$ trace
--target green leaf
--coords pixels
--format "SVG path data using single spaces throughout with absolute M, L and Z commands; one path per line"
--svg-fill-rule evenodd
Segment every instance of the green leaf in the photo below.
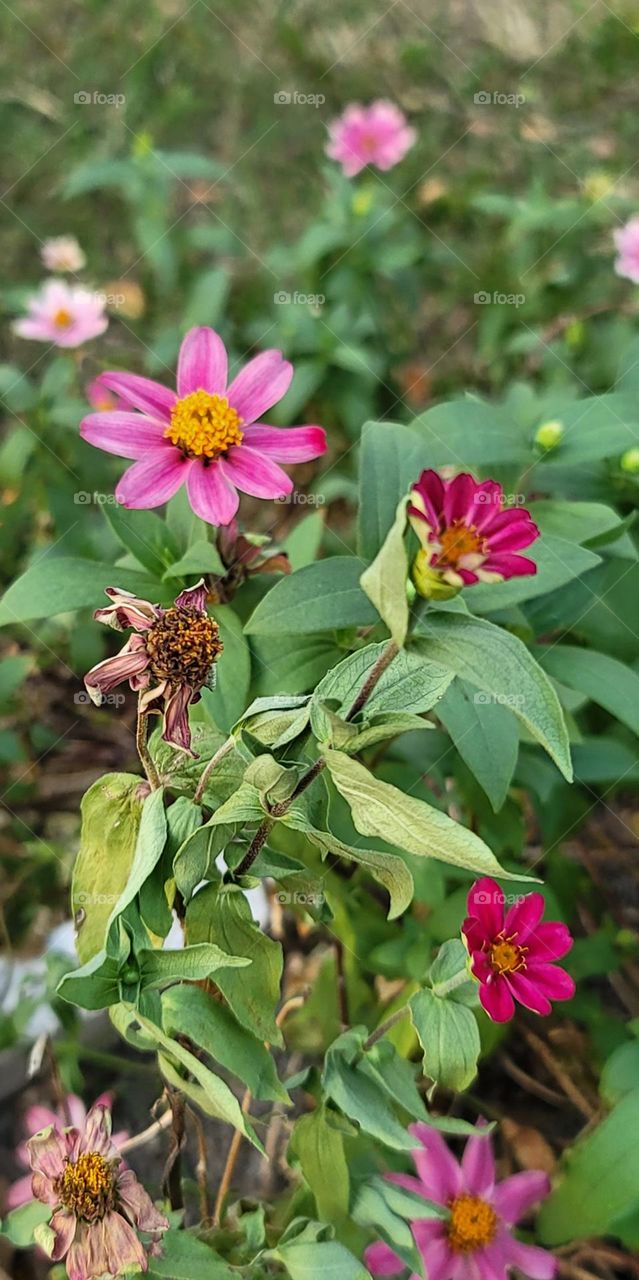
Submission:
M 161 579 L 166 568 L 179 554 L 178 546 L 167 524 L 152 510 L 129 510 L 118 503 L 105 503 L 102 509 L 107 521 L 124 547 L 154 576 Z
M 150 1258 L 147 1280 L 194 1280 L 194 1276 L 201 1280 L 236 1280 L 238 1272 L 230 1269 L 224 1261 L 206 1244 L 189 1231 L 171 1229 L 162 1236 L 161 1256 Z
M 426 638 L 418 643 L 425 656 L 495 697 L 497 701 L 510 708 L 553 759 L 568 781 L 572 780 L 568 733 L 557 694 L 547 677 L 526 647 L 516 636 L 485 620 L 444 611 L 432 610 L 419 622 L 419 632 Z
M 288 1150 L 298 1160 L 305 1178 L 315 1198 L 319 1219 L 337 1226 L 347 1218 L 349 1205 L 350 1183 L 348 1167 L 344 1151 L 343 1134 L 330 1124 L 325 1106 L 321 1104 L 313 1111 L 298 1118 L 293 1129 Z
M 34 1244 L 34 1232 L 37 1227 L 48 1222 L 51 1215 L 51 1207 L 36 1200 L 32 1200 L 9 1212 L 2 1224 L 0 1235 L 6 1238 L 18 1249 L 25 1249 Z
M 601 557 L 591 550 L 562 538 L 545 535 L 527 550 L 537 566 L 537 574 L 512 578 L 497 584 L 478 584 L 472 587 L 472 608 L 480 614 L 496 612 L 545 595 L 564 586 L 573 580 L 583 575 L 601 563 Z
M 471 1007 L 475 1007 L 479 1004 L 478 993 L 478 984 L 469 973 L 468 953 L 460 937 L 443 943 L 429 971 L 428 977 L 434 994 Z
M 479 1033 L 476 1020 L 471 1009 L 450 999 L 440 998 L 432 990 L 422 989 L 411 997 L 409 1004 L 412 1020 L 424 1053 L 424 1073 L 437 1084 L 457 1092 L 467 1088 L 476 1074 L 480 1047 Z
M 324 512 L 316 511 L 299 522 L 288 535 L 282 545 L 282 549 L 287 553 L 293 572 L 314 562 L 319 552 L 325 529 Z
M 136 897 L 147 878 L 153 871 L 162 855 L 167 840 L 167 826 L 163 790 L 159 788 L 149 794 L 144 802 L 132 864 L 127 881 L 112 909 L 107 922 L 107 931 L 112 922 L 117 918 Z
M 191 545 L 181 557 L 174 560 L 164 572 L 163 576 L 165 580 L 173 578 L 183 578 L 190 575 L 221 574 L 225 572 L 224 567 L 215 546 L 204 539 L 200 539 Z
M 346 1247 L 336 1241 L 297 1242 L 293 1241 L 279 1246 L 271 1253 L 282 1262 L 292 1280 L 371 1280 L 370 1273 L 363 1265 Z
M 541 465 L 549 471 L 554 468 L 579 466 L 619 454 L 639 443 L 639 422 L 635 394 L 610 393 L 605 395 L 591 397 L 565 405 L 560 416 L 565 430 L 560 447 L 545 456 Z
M 203 980 L 218 972 L 220 968 L 244 968 L 252 962 L 247 958 L 228 953 L 212 943 L 195 943 L 182 949 L 144 950 L 138 951 L 138 956 L 143 986 L 160 986 L 179 981 L 196 982 Z
M 103 603 L 102 596 L 106 587 L 114 585 L 132 592 L 137 596 L 154 602 L 167 603 L 171 601 L 170 591 L 152 578 L 134 570 L 122 569 L 95 561 L 56 556 L 45 552 L 6 591 L 0 602 L 0 626 L 49 617 L 87 607 L 97 607 Z
M 385 670 L 368 700 L 359 718 L 369 719 L 378 714 L 388 712 L 424 712 L 436 705 L 454 677 L 441 666 L 429 661 L 417 650 L 412 648 L 400 652 Z M 336 711 L 343 716 L 347 713 L 370 672 L 387 646 L 387 641 L 357 650 L 346 658 L 325 675 L 315 690 L 314 701 L 337 702 Z
M 200 986 L 174 986 L 162 994 L 162 1018 L 165 1031 L 172 1036 L 187 1035 L 202 1049 L 242 1081 L 256 1098 L 289 1103 L 289 1094 L 278 1079 L 273 1058 L 263 1043 L 237 1022 L 228 1008 L 217 1001 Z
M 76 943 L 79 960 L 83 963 L 101 951 L 105 946 L 108 923 L 114 906 L 125 889 L 133 862 L 142 812 L 144 788 L 143 781 L 138 775 L 117 773 L 104 775 L 89 788 L 81 801 L 81 824 L 80 845 L 74 866 L 71 891 L 72 914 L 76 924 Z
M 328 636 L 317 635 L 303 636 L 286 636 L 255 638 L 252 645 L 257 667 L 256 689 L 260 694 L 283 693 L 300 693 L 312 690 L 325 673 L 344 656 L 344 648 L 339 646 L 332 634 Z
M 360 462 L 360 495 L 358 529 L 358 551 L 365 560 L 371 560 L 377 555 L 393 525 L 398 501 L 407 494 L 410 486 L 418 480 L 422 468 L 429 465 L 424 445 L 415 432 L 402 425 L 370 422 L 363 427 Z
M 495 812 L 501 808 L 506 798 L 518 757 L 519 737 L 516 721 L 509 708 L 490 700 L 462 679 L 456 679 L 449 687 L 437 710 L 437 715 L 450 735 L 459 753 L 486 793 Z
M 354 825 L 362 835 L 380 838 L 419 857 L 435 857 L 449 864 L 461 867 L 477 875 L 496 875 L 509 878 L 489 848 L 478 836 L 455 822 L 446 814 L 390 784 L 376 778 L 358 762 L 342 753 L 328 749 L 324 754 L 333 782 L 350 807 Z
M 636 1140 L 639 1129 L 639 1088 L 635 1088 L 625 1095 L 608 1116 L 592 1131 L 574 1146 L 567 1157 L 564 1174 L 548 1200 L 543 1204 L 537 1223 L 538 1236 L 543 1243 L 552 1246 L 577 1239 L 608 1234 L 616 1221 L 636 1207 L 639 1200 L 639 1145 Z
M 252 919 L 250 908 L 243 893 L 235 888 L 222 892 L 210 885 L 197 893 L 187 909 L 187 935 L 190 941 L 214 941 L 231 954 L 247 956 L 252 962 L 250 979 L 231 970 L 221 971 L 216 977 L 216 982 L 239 1022 L 259 1039 L 277 1045 L 283 1044 L 282 1034 L 274 1019 L 280 996 L 280 986 L 283 963 L 281 946 L 262 932 Z
M 245 633 L 256 635 L 294 635 L 321 632 L 355 626 L 373 625 L 378 619 L 377 612 L 363 592 L 359 581 L 365 566 L 364 562 L 353 556 L 335 556 L 316 562 L 277 582 L 260 603 L 245 626 Z
M 403 647 L 409 627 L 409 609 L 407 592 L 408 576 L 408 561 L 404 538 L 406 527 L 406 512 L 407 498 L 402 498 L 398 505 L 395 520 L 384 542 L 372 564 L 361 574 L 360 585 L 377 610 L 389 630 L 391 637 L 399 648 Z
M 366 1132 L 386 1146 L 399 1150 L 411 1150 L 415 1141 L 397 1118 L 390 1104 L 386 1091 L 369 1071 L 365 1058 L 361 1057 L 362 1046 L 367 1033 L 365 1028 L 351 1028 L 336 1039 L 327 1051 L 322 1077 L 325 1093 L 343 1113 L 356 1123 Z
M 417 1251 L 409 1223 L 411 1218 L 436 1216 L 429 1213 L 428 1204 L 424 1199 L 395 1186 L 383 1178 L 375 1177 L 361 1188 L 353 1208 L 353 1217 L 355 1221 L 374 1230 L 376 1239 L 382 1238 L 401 1257 L 412 1276 L 424 1275 L 423 1261 Z
M 639 1080 L 639 1042 L 635 1040 L 618 1046 L 606 1062 L 601 1073 L 600 1082 L 600 1091 L 602 1096 L 609 1105 L 615 1104 L 628 1093 L 632 1090 L 637 1088 Z
M 214 690 L 203 688 L 202 693 L 202 706 L 218 728 L 228 733 L 241 714 L 247 702 L 251 676 L 250 650 L 244 636 L 241 622 L 234 610 L 228 605 L 215 607 L 210 611 L 218 624 L 220 631 L 220 638 L 224 647 L 216 665 L 217 669 L 216 685 Z
M 465 470 L 472 464 L 482 467 L 497 465 L 523 466 L 530 462 L 530 446 L 523 433 L 518 433 L 509 410 L 469 396 L 434 406 L 413 421 L 412 430 L 421 437 L 428 450 L 428 462 L 423 465 L 437 468 L 450 464 Z
M 538 655 L 541 665 L 550 675 L 561 683 L 586 694 L 594 702 L 608 711 L 631 729 L 635 734 L 639 734 L 639 675 L 631 668 L 616 659 L 605 654 L 571 645 L 560 644 L 545 650 L 540 650 Z

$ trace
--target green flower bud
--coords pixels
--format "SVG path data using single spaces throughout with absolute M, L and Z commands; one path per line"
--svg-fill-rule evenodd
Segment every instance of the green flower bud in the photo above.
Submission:
M 557 420 L 551 420 L 544 423 L 538 428 L 534 438 L 535 444 L 542 449 L 547 451 L 556 448 L 560 443 L 564 434 L 564 427 L 561 421 Z
M 444 581 L 440 572 L 430 567 L 428 554 L 423 548 L 417 552 L 412 568 L 412 580 L 418 594 L 424 598 L 444 600 L 449 599 L 457 595 L 460 589 Z
M 621 470 L 629 474 L 637 474 L 639 471 L 639 447 L 634 447 L 627 450 L 620 458 L 620 464 Z

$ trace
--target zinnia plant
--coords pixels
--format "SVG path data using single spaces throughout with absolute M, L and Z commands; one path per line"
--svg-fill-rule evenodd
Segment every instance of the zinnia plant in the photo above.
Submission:
M 553 962 L 566 955 L 574 943 L 568 927 L 558 922 L 542 922 L 545 905 L 543 894 L 536 892 L 519 898 L 505 911 L 505 896 L 496 881 L 486 877 L 477 881 L 470 890 L 467 902 L 468 914 L 462 925 L 462 935 L 469 953 L 471 972 L 480 984 L 479 994 L 482 1007 L 493 1021 L 504 1022 L 513 1018 L 516 1001 L 539 1015 L 550 1014 L 552 1001 L 572 999 L 576 986 L 569 974 Z
M 461 1163 L 454 1158 L 441 1134 L 426 1123 L 411 1125 L 409 1132 L 416 1138 L 416 1150 L 412 1153 L 417 1175 L 387 1174 L 388 1180 L 424 1198 L 430 1214 L 411 1223 L 415 1244 L 424 1262 L 428 1280 L 503 1280 L 507 1269 L 514 1266 L 533 1280 L 552 1280 L 558 1266 L 549 1251 L 520 1242 L 511 1229 L 534 1205 L 546 1197 L 550 1190 L 549 1178 L 543 1172 L 525 1171 L 497 1182 L 490 1136 L 480 1128 L 467 1141 Z M 385 1242 L 377 1242 L 366 1249 L 365 1262 L 374 1277 L 401 1276 L 405 1271 L 405 1263 Z M 431 1217 L 433 1205 L 442 1207 L 443 1216 Z
M 104 332 L 108 327 L 104 298 L 99 294 L 80 287 L 72 286 L 60 279 L 53 279 L 46 282 L 39 292 L 29 299 L 27 316 L 14 322 L 13 331 L 22 338 L 52 343 L 61 348 L 75 348 Z
M 320 426 L 303 426 L 281 429 L 261 422 L 263 415 L 284 396 L 293 378 L 293 366 L 275 349 L 257 355 L 228 384 L 228 359 L 223 341 L 214 330 L 202 326 L 188 331 L 179 354 L 176 392 L 138 375 L 108 371 L 100 376 L 103 385 L 126 401 L 131 410 L 89 414 L 81 423 L 81 435 L 93 445 L 118 456 L 136 460 L 120 480 L 116 490 L 117 501 L 129 508 L 151 508 L 165 503 L 185 482 L 191 507 L 204 520 L 215 525 L 228 525 L 238 509 L 239 491 L 270 500 L 290 494 L 294 483 L 278 463 L 300 463 L 319 457 L 326 449 L 325 433 Z
M 86 1122 L 87 1110 L 81 1098 L 74 1093 L 67 1095 L 65 1107 L 60 1106 L 55 1110 L 40 1104 L 29 1106 L 24 1117 L 24 1128 L 28 1138 L 51 1126 L 58 1131 L 62 1130 L 69 1122 L 78 1129 L 82 1128 Z M 32 1200 L 32 1175 L 28 1173 L 15 1181 L 9 1188 L 6 1199 L 7 1209 L 13 1209 Z M 25 1140 L 17 1149 L 16 1157 L 20 1165 L 30 1170 L 29 1154 Z M 127 1131 L 122 1130 L 112 1134 L 113 1144 L 119 1148 L 129 1136 Z M 109 1093 L 103 1093 L 96 1100 L 95 1106 L 101 1105 L 110 1108 L 113 1096 Z
M 127 1271 L 148 1269 L 148 1251 L 138 1237 L 137 1230 L 150 1234 L 153 1251 L 170 1222 L 157 1209 L 131 1170 L 123 1166 L 120 1154 L 111 1137 L 111 1116 L 107 1107 L 96 1103 L 88 1114 L 82 1127 L 71 1127 L 60 1132 L 52 1125 L 28 1140 L 27 1146 L 32 1173 L 33 1196 L 52 1209 L 51 1221 L 35 1229 L 36 1240 L 53 1261 L 65 1260 L 69 1280 L 92 1280 L 96 1277 L 116 1277 Z
M 451 594 L 463 587 L 479 583 L 495 583 L 517 576 L 536 574 L 536 562 L 517 554 L 539 537 L 539 530 L 524 507 L 506 507 L 502 486 L 494 480 L 477 481 L 468 473 L 460 473 L 451 480 L 444 480 L 436 470 L 424 470 L 411 491 L 408 512 L 410 522 L 421 544 L 413 565 L 413 579 L 418 592 L 424 597 Z
M 368 106 L 352 103 L 329 127 L 329 141 L 326 148 L 327 155 L 338 162 L 347 178 L 355 176 L 368 165 L 372 165 L 383 171 L 389 170 L 400 162 L 416 140 L 416 132 L 408 123 L 404 114 L 393 102 L 378 100 Z

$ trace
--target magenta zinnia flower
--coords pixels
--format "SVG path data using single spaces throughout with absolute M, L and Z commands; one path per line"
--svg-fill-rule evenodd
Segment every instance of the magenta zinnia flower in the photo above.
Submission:
M 62 1106 L 56 1110 L 39 1104 L 28 1107 L 24 1116 L 24 1129 L 28 1138 L 51 1125 L 60 1131 L 67 1123 L 67 1116 Z M 6 1198 L 6 1208 L 11 1210 L 33 1199 L 31 1173 L 19 1178 L 9 1187 Z M 68 1116 L 74 1126 L 81 1128 L 85 1122 L 87 1113 L 83 1101 L 76 1094 L 69 1094 L 66 1100 Z M 20 1165 L 29 1170 L 30 1164 L 26 1141 L 16 1149 L 16 1157 Z M 123 1130 L 112 1134 L 112 1141 L 116 1147 L 120 1147 L 128 1138 L 128 1132 Z M 103 1105 L 110 1108 L 112 1104 L 112 1094 L 103 1092 L 98 1098 L 95 1105 Z
M 411 491 L 408 512 L 410 522 L 421 543 L 413 568 L 413 577 L 418 591 L 425 596 L 448 593 L 479 582 L 496 583 L 512 577 L 536 574 L 536 563 L 516 553 L 533 542 L 540 533 L 527 510 L 521 507 L 505 507 L 502 486 L 494 480 L 478 482 L 468 473 L 460 473 L 451 480 L 444 480 L 435 470 L 425 470 Z
M 416 132 L 408 123 L 402 111 L 393 102 L 378 100 L 366 107 L 356 103 L 348 106 L 340 117 L 329 125 L 329 141 L 326 147 L 327 155 L 341 164 L 344 174 L 348 177 L 353 177 L 369 164 L 385 172 L 400 162 L 416 140 Z
M 116 489 L 116 499 L 128 508 L 151 508 L 165 503 L 185 481 L 189 500 L 194 512 L 210 524 L 226 525 L 233 519 L 239 504 L 239 491 L 271 500 L 290 493 L 294 484 L 277 463 L 298 463 L 316 458 L 326 450 L 325 432 L 318 425 L 280 429 L 258 420 L 283 397 L 290 384 L 294 370 L 276 349 L 258 354 L 227 386 L 227 354 L 223 341 L 213 329 L 202 327 L 190 330 L 183 341 L 178 362 L 177 393 L 149 379 L 128 373 L 108 372 L 101 375 L 102 384 L 122 397 L 134 411 L 89 414 L 79 427 L 83 438 L 105 451 L 137 461 L 125 473 Z
M 447 1211 L 441 1218 L 418 1219 L 411 1224 L 415 1244 L 425 1264 L 428 1280 L 503 1280 L 508 1268 L 515 1266 L 533 1280 L 552 1280 L 558 1267 L 549 1251 L 520 1242 L 512 1233 L 512 1228 L 533 1205 L 549 1194 L 550 1181 L 542 1171 L 520 1172 L 497 1184 L 490 1138 L 481 1128 L 467 1141 L 461 1164 L 453 1156 L 440 1133 L 426 1123 L 416 1123 L 409 1130 L 419 1143 L 412 1155 L 418 1175 L 388 1174 L 386 1178 Z M 400 1276 L 406 1269 L 402 1259 L 385 1243 L 379 1242 L 367 1247 L 364 1262 L 374 1277 Z
M 635 216 L 622 228 L 614 231 L 613 238 L 619 256 L 615 259 L 614 268 L 617 275 L 630 279 L 633 283 L 639 283 L 639 217 Z
M 475 882 L 469 893 L 467 903 L 468 915 L 462 925 L 462 935 L 471 959 L 471 972 L 480 984 L 479 996 L 483 1008 L 493 1021 L 504 1022 L 513 1018 L 516 1001 L 537 1014 L 546 1015 L 551 1012 L 551 1000 L 560 1001 L 572 998 L 575 992 L 575 983 L 568 973 L 554 963 L 571 949 L 574 941 L 566 925 L 556 922 L 540 923 L 545 906 L 543 895 L 537 892 L 521 897 L 505 912 L 505 897 L 498 884 L 486 876 Z
M 46 282 L 38 293 L 28 300 L 28 316 L 13 323 L 14 332 L 23 338 L 49 342 L 63 348 L 74 348 L 103 333 L 108 325 L 104 298 L 100 295 L 82 288 L 69 285 L 64 280 L 54 279 Z
M 201 580 L 195 587 L 185 589 L 176 599 L 174 606 L 168 609 L 137 598 L 128 592 L 111 587 L 105 590 L 113 603 L 96 611 L 93 618 L 120 631 L 129 626 L 135 631 L 118 655 L 106 659 L 92 668 L 85 677 L 85 685 L 92 700 L 99 706 L 104 695 L 127 679 L 133 691 L 141 692 L 140 711 L 163 714 L 163 739 L 173 746 L 190 754 L 191 735 L 188 718 L 188 707 L 199 700 L 203 686 L 214 687 L 216 660 L 222 650 L 217 623 L 205 612 L 206 590 Z
M 119 1277 L 124 1271 L 148 1270 L 148 1255 L 134 1228 L 151 1235 L 153 1248 L 169 1226 L 167 1218 L 158 1211 L 132 1171 L 124 1167 L 118 1150 L 111 1137 L 111 1118 L 108 1107 L 97 1103 L 88 1113 L 83 1126 L 68 1128 L 60 1132 L 52 1125 L 31 1138 L 27 1144 L 32 1172 L 32 1195 L 54 1211 L 49 1223 L 35 1229 L 36 1241 L 53 1261 L 65 1259 L 69 1280 L 94 1280 L 98 1277 Z

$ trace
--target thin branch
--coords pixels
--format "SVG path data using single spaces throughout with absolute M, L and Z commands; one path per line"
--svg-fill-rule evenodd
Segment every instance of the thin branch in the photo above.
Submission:
M 215 753 L 204 769 L 197 785 L 193 798 L 193 804 L 201 804 L 204 792 L 210 776 L 217 765 L 229 752 L 235 746 L 235 739 L 232 734 Z
M 386 1033 L 402 1019 L 409 1011 L 409 1006 L 405 1005 L 393 1013 L 374 1030 L 363 1044 L 363 1050 L 366 1051 L 373 1047 L 376 1043 L 384 1037 Z
M 147 742 L 148 724 L 148 714 L 138 706 L 136 733 L 136 748 L 146 776 L 152 790 L 158 789 L 160 785 L 160 779 L 149 751 Z

